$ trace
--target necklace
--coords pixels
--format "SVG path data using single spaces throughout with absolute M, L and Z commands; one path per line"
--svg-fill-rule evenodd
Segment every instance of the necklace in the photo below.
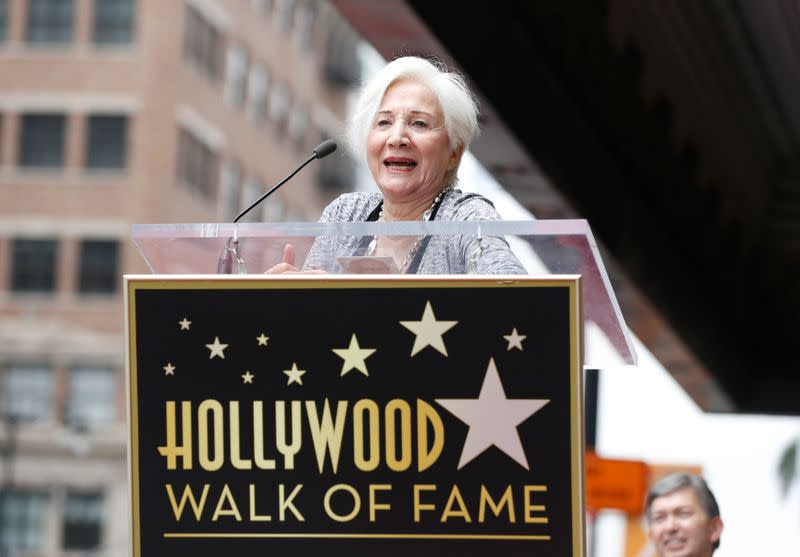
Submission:
M 431 204 L 423 213 L 420 218 L 421 221 L 429 221 L 434 211 L 441 202 L 444 196 L 453 189 L 451 185 L 441 191 L 433 200 Z M 409 249 L 400 268 L 400 274 L 405 273 L 410 264 L 416 255 L 424 235 L 419 235 Z M 366 253 L 367 256 L 372 255 L 375 251 L 377 247 L 378 237 L 374 235 L 367 248 Z M 384 217 L 382 208 L 378 216 L 379 222 Z

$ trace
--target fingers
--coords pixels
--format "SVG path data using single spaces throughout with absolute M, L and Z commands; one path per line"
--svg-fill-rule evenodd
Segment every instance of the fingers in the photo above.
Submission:
M 281 262 L 266 270 L 264 274 L 326 274 L 325 270 L 312 269 L 301 271 L 295 264 L 296 252 L 294 247 L 291 243 L 284 246 Z
M 296 254 L 295 249 L 293 245 L 287 243 L 283 249 L 281 262 L 266 270 L 264 274 L 276 274 L 295 273 L 301 271 L 294 265 Z
M 268 269 L 264 274 L 281 274 L 294 273 L 298 273 L 301 271 L 299 269 L 290 264 L 285 262 L 281 262 Z
M 327 271 L 318 269 L 311 269 L 303 271 L 293 266 L 289 265 L 285 263 L 280 263 L 267 270 L 264 274 L 328 274 Z
M 294 267 L 295 261 L 295 247 L 291 244 L 286 244 L 283 250 L 282 262 Z

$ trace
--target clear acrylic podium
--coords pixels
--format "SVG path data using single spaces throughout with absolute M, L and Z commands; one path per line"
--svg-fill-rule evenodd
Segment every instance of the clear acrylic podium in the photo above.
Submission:
M 140 224 L 132 225 L 132 238 L 152 273 L 162 275 L 217 275 L 221 258 L 228 258 L 231 273 L 259 275 L 281 261 L 284 247 L 291 243 L 296 253 L 295 265 L 302 268 L 312 246 L 320 238 L 342 240 L 342 244 L 357 245 L 361 240 L 380 236 L 435 237 L 504 238 L 529 276 L 581 275 L 584 329 L 588 344 L 602 345 L 602 350 L 589 348 L 584 353 L 584 365 L 594 367 L 615 364 L 635 365 L 637 360 L 632 341 L 588 223 L 580 219 L 548 220 L 481 222 L 419 222 L 275 223 Z M 359 272 L 356 267 L 343 265 L 342 257 L 353 255 L 348 253 L 329 253 L 331 260 L 325 267 L 340 273 Z M 375 266 L 366 266 L 367 271 L 375 273 Z
M 553 221 L 352 223 L 194 224 L 134 225 L 131 235 L 153 275 L 125 275 L 128 367 L 132 557 L 173 554 L 198 556 L 331 553 L 352 556 L 456 555 L 474 557 L 498 550 L 510 557 L 585 557 L 583 368 L 637 363 L 633 346 L 587 221 Z M 287 244 L 293 246 L 295 267 L 320 273 L 264 274 L 283 259 Z M 440 273 L 398 273 L 397 266 L 412 268 L 410 253 L 419 253 L 418 269 L 439 269 Z M 403 257 L 376 257 L 369 245 L 396 246 Z

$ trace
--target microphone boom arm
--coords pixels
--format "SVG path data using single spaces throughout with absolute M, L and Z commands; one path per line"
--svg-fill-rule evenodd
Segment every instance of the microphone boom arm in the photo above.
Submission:
M 316 154 L 312 154 L 303 164 L 266 192 L 250 205 L 239 213 L 233 221 L 234 225 L 236 223 L 245 215 L 281 186 L 289 180 L 309 163 L 316 158 Z
M 246 273 L 244 262 L 243 258 L 239 255 L 239 241 L 236 227 L 236 223 L 245 215 L 281 186 L 287 182 L 314 159 L 320 159 L 330 154 L 336 150 L 337 146 L 333 140 L 328 139 L 319 144 L 312 152 L 311 156 L 295 170 L 257 199 L 245 209 L 239 213 L 233 221 L 234 228 L 233 237 L 228 239 L 218 260 L 217 265 L 217 274 L 233 274 Z
M 255 201 L 237 215 L 233 222 L 235 225 L 241 218 L 294 176 L 314 159 L 322 158 L 333 152 L 336 148 L 336 143 L 331 140 L 324 141 L 313 150 L 310 157 L 290 174 L 262 195 Z

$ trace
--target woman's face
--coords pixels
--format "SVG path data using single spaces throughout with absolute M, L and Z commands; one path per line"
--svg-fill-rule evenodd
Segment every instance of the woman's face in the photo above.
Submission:
M 425 85 L 409 79 L 400 79 L 387 88 L 377 113 L 374 117 L 367 141 L 367 151 L 369 167 L 374 179 L 384 196 L 393 203 L 426 203 L 433 199 L 444 186 L 447 173 L 458 165 L 463 148 L 451 151 L 442 108 L 435 94 Z

